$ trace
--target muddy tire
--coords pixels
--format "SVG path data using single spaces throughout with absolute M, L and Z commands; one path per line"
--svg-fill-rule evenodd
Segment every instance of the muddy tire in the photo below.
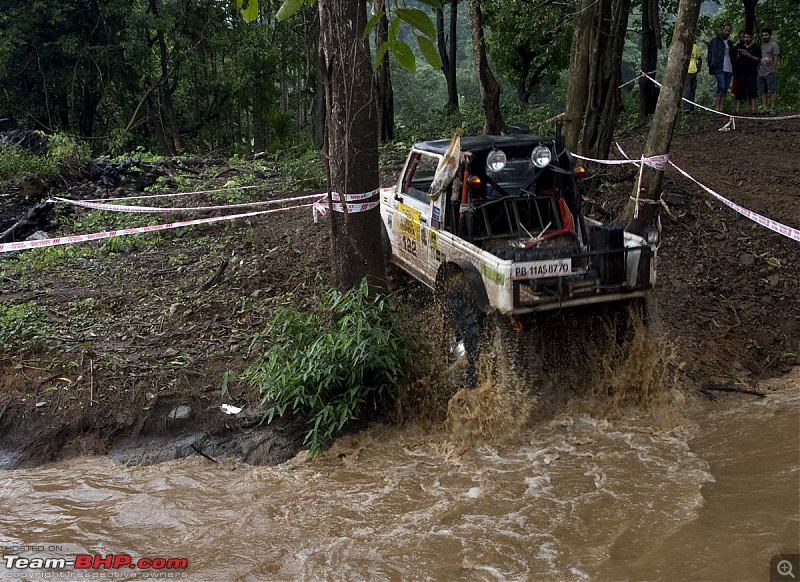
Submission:
M 447 275 L 437 284 L 436 295 L 437 303 L 444 325 L 444 346 L 448 353 L 449 365 L 454 363 L 460 356 L 465 359 L 466 384 L 473 389 L 477 383 L 476 364 L 483 343 L 486 315 L 480 308 L 473 291 L 465 275 L 460 272 L 454 272 Z M 463 357 L 457 354 L 463 348 Z

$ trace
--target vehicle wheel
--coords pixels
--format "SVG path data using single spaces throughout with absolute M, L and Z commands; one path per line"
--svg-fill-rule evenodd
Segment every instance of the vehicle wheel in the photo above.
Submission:
M 448 365 L 452 365 L 463 358 L 465 366 L 466 382 L 469 388 L 474 388 L 477 383 L 476 364 L 482 345 L 486 316 L 479 307 L 472 289 L 464 274 L 459 271 L 446 275 L 437 285 L 436 296 L 444 326 L 443 340 L 448 359 Z

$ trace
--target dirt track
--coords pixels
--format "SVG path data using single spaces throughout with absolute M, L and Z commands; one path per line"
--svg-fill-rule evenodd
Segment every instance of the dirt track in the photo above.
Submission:
M 223 398 L 218 388 L 224 371 L 241 367 L 251 339 L 275 304 L 295 288 L 295 302 L 327 283 L 316 274 L 328 272 L 328 224 L 313 224 L 308 208 L 240 221 L 169 232 L 132 247 L 125 245 L 100 253 L 76 253 L 55 264 L 26 265 L 26 276 L 20 276 L 18 259 L 3 258 L 0 301 L 4 305 L 27 303 L 46 309 L 38 332 L 45 338 L 37 351 L 6 350 L 0 374 L 0 434 L 6 447 L 17 451 L 4 464 L 29 464 L 73 454 L 111 451 L 121 460 L 141 461 L 165 458 L 174 450 L 139 458 L 127 450 L 136 435 L 169 436 L 186 444 L 197 434 L 206 434 L 207 454 L 254 454 L 253 461 L 276 462 L 298 445 L 298 434 L 287 428 L 276 441 L 231 445 L 230 435 L 248 432 L 259 409 L 257 396 L 239 385 Z M 767 230 L 725 206 L 672 170 L 666 174 L 662 240 L 659 252 L 659 280 L 656 295 L 658 329 L 674 341 L 684 368 L 686 390 L 731 380 L 744 387 L 757 388 L 763 379 L 781 375 L 797 364 L 800 351 L 800 243 Z M 800 176 L 796 153 L 800 148 L 800 120 L 738 122 L 736 130 L 722 134 L 718 120 L 700 113 L 691 119 L 692 132 L 676 135 L 670 158 L 701 182 L 744 207 L 795 228 L 800 228 Z M 589 197 L 595 216 L 607 219 L 619 210 L 632 190 L 633 176 L 630 170 L 627 179 Z M 252 413 L 246 419 L 234 421 L 218 412 L 222 402 L 236 403 Z M 270 196 L 286 195 L 279 178 L 268 173 L 257 180 Z M 237 170 L 221 169 L 205 173 L 204 188 L 230 180 Z M 641 154 L 643 138 L 632 136 L 619 139 L 631 157 Z M 70 197 L 97 197 L 87 183 L 70 188 Z M 169 416 L 181 404 L 191 405 L 191 418 L 185 422 Z M 219 284 L 207 283 L 226 264 Z

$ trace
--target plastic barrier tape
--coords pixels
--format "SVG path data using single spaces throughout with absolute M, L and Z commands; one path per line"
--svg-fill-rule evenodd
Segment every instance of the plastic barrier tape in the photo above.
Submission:
M 103 239 L 120 236 L 145 233 L 209 223 L 274 213 L 298 208 L 311 207 L 311 203 L 289 207 L 223 216 L 199 219 L 149 226 L 86 234 L 40 240 L 25 241 L 0 244 L 0 253 L 67 244 Z
M 321 194 L 312 194 L 296 197 L 263 201 L 226 205 L 191 207 L 164 207 L 138 206 L 114 204 L 108 204 L 92 200 L 85 201 L 56 197 L 53 200 L 57 202 L 62 202 L 82 207 L 100 210 L 134 213 L 161 213 L 176 212 L 199 211 L 218 210 L 276 204 L 318 198 Z
M 670 161 L 670 165 L 687 178 L 695 183 L 724 204 L 742 215 L 775 232 L 796 241 L 800 242 L 800 230 L 787 226 L 740 206 L 724 197 L 702 184 L 682 169 Z
M 667 155 L 655 157 L 664 157 L 666 163 L 672 166 L 682 174 L 729 207 L 746 217 L 771 230 L 796 241 L 800 241 L 800 230 L 790 227 L 751 211 L 727 199 L 704 185 L 669 160 Z M 641 182 L 641 172 L 640 172 L 637 190 L 636 205 L 634 209 L 634 217 L 638 217 L 638 209 L 640 204 L 639 197 L 639 193 Z M 627 155 L 620 145 L 617 142 L 615 145 L 623 156 L 627 158 L 626 163 L 633 163 L 639 165 L 638 161 L 629 159 Z M 617 164 L 622 162 L 618 160 L 605 161 L 603 160 L 590 160 L 603 164 Z
M 380 201 L 375 201 L 363 203 L 349 203 L 368 199 L 378 194 L 390 190 L 383 188 L 377 188 L 369 192 L 354 194 L 346 194 L 343 196 L 346 203 L 346 213 L 353 213 L 364 212 L 374 209 L 379 205 Z M 312 211 L 314 223 L 318 223 L 318 216 L 326 216 L 329 206 L 328 195 L 324 193 L 324 197 L 313 204 Z M 330 207 L 336 212 L 345 213 L 345 208 L 341 201 L 342 195 L 336 192 L 331 192 L 331 199 L 337 202 L 330 202 Z
M 735 119 L 743 119 L 763 121 L 784 120 L 800 118 L 800 115 L 778 116 L 757 117 L 733 115 L 718 111 L 704 106 L 682 97 L 682 100 L 704 110 L 720 115 L 724 116 L 729 118 L 728 122 L 718 131 L 727 131 L 729 127 L 735 130 Z M 646 77 L 657 86 L 661 89 L 662 85 L 648 74 L 642 72 L 642 76 Z

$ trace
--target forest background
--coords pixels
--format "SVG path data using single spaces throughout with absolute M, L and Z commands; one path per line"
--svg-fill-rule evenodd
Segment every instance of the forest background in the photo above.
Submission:
M 87 141 L 95 154 L 120 155 L 139 152 L 173 155 L 189 152 L 232 157 L 264 152 L 275 156 L 316 150 L 321 143 L 323 89 L 317 78 L 318 21 L 315 6 L 306 4 L 289 20 L 276 19 L 282 2 L 261 0 L 254 23 L 246 23 L 231 0 L 123 0 L 51 2 L 6 0 L 0 21 L 0 131 L 22 128 L 64 133 Z M 482 0 L 485 35 L 491 66 L 501 86 L 501 105 L 505 120 L 534 124 L 564 110 L 576 3 L 520 0 Z M 453 126 L 479 132 L 484 120 L 473 57 L 468 2 L 445 2 L 440 17 L 428 2 L 406 2 L 403 7 L 425 10 L 439 27 L 439 53 L 454 61 L 456 98 L 449 97 L 446 77 L 419 53 L 418 30 L 397 18 L 393 33 L 419 54 L 410 66 L 398 66 L 403 51 L 389 51 L 386 56 L 391 70 L 391 126 L 381 137 L 409 141 L 448 134 Z M 800 57 L 800 7 L 792 0 L 727 0 L 703 3 L 697 34 L 702 53 L 723 22 L 732 22 L 735 32 L 753 21 L 754 28 L 771 27 L 781 48 L 778 97 L 779 110 L 796 109 L 800 100 L 800 78 L 795 73 Z M 642 2 L 632 2 L 622 63 L 622 82 L 638 77 L 641 68 Z M 678 1 L 663 1 L 645 7 L 657 25 L 651 36 L 659 46 L 656 79 L 663 70 Z M 633 82 L 622 89 L 622 123 L 636 125 L 646 119 L 637 104 L 639 85 Z M 713 80 L 704 66 L 699 75 L 698 103 L 709 105 L 713 98 Z M 448 21 L 454 6 L 457 12 L 452 27 Z M 447 54 L 447 47 L 455 47 L 454 58 Z

